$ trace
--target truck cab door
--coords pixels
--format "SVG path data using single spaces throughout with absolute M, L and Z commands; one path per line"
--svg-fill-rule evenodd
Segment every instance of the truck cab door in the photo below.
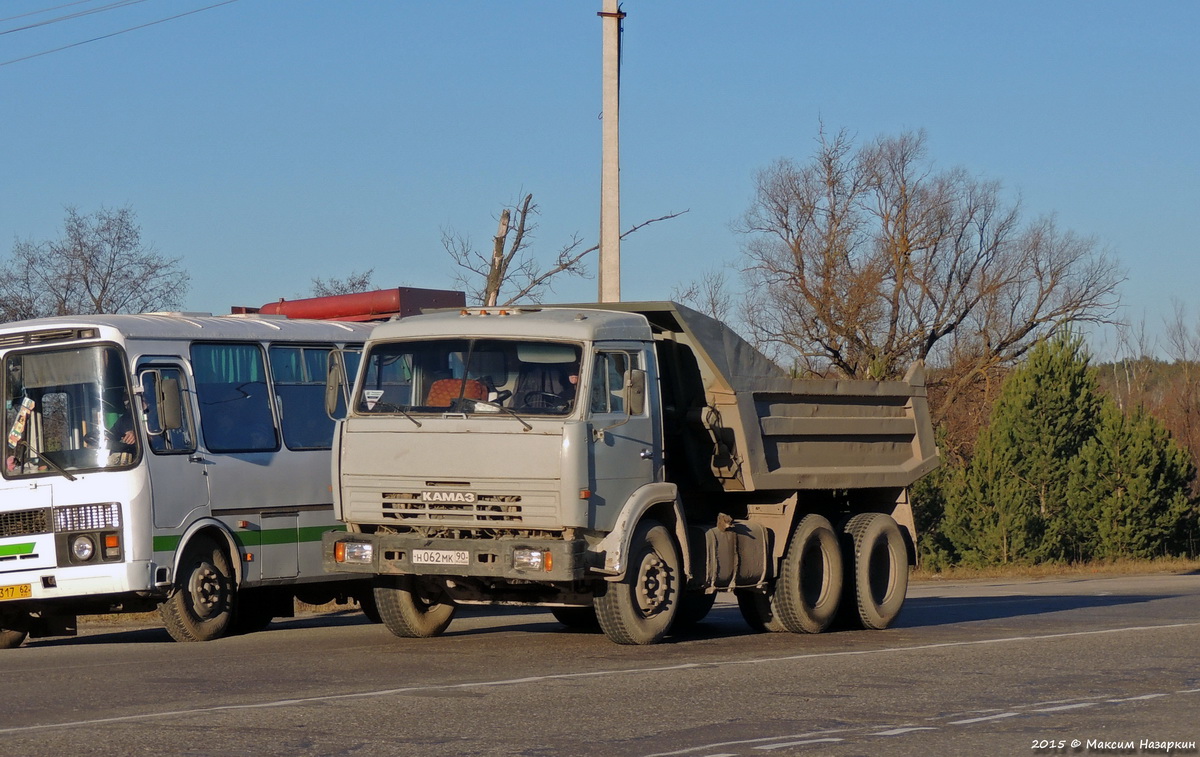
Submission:
M 656 401 L 652 401 L 654 391 L 650 388 L 640 413 L 632 413 L 625 390 L 631 370 L 644 368 L 647 361 L 641 349 L 601 349 L 594 352 L 586 402 L 592 435 L 591 456 L 593 527 L 603 527 L 614 519 L 628 498 L 641 486 L 654 482 L 661 463 L 661 446 L 658 442 L 657 428 L 653 420 Z

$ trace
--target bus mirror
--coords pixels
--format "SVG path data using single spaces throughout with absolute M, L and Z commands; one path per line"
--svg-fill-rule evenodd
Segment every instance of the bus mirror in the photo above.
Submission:
M 645 371 L 640 369 L 629 369 L 626 386 L 626 406 L 630 415 L 642 415 L 645 409 L 646 377 Z
M 325 393 L 325 409 L 330 418 L 334 420 L 339 420 L 345 416 L 345 404 L 343 403 L 345 379 L 344 368 L 338 351 L 332 351 L 328 354 Z
M 156 385 L 156 397 L 158 412 L 159 425 L 162 431 L 178 430 L 183 428 L 183 420 L 181 398 L 179 382 L 178 378 L 161 377 Z

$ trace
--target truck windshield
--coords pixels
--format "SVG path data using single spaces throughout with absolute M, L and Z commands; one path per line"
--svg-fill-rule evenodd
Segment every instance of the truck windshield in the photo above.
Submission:
M 121 351 L 113 346 L 96 346 L 11 354 L 6 358 L 3 380 L 7 426 L 3 475 L 9 477 L 61 474 L 70 476 L 72 471 L 126 467 L 135 463 L 141 454 L 129 387 L 128 374 Z
M 582 346 L 574 343 L 486 339 L 447 339 L 381 343 L 370 346 L 366 354 L 363 384 L 355 401 L 356 412 L 363 414 L 440 414 L 444 413 L 493 414 L 510 411 L 523 415 L 566 416 L 574 410 Z

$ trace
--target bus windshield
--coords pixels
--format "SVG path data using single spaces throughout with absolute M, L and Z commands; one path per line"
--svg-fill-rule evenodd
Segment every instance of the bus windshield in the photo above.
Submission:
M 482 414 L 510 411 L 523 415 L 567 416 L 574 410 L 582 347 L 572 343 L 494 339 L 443 339 L 373 344 L 364 358 L 363 383 L 355 403 L 355 412 L 362 414 L 434 414 L 453 413 Z
M 140 450 L 128 374 L 121 351 L 115 346 L 94 346 L 9 354 L 5 362 L 3 393 L 5 400 L 7 434 L 3 475 L 7 478 L 40 475 L 65 474 L 76 471 L 127 467 L 137 462 Z

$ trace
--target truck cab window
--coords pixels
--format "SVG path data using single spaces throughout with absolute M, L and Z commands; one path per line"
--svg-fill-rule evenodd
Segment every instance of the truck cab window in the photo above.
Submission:
M 596 353 L 592 374 L 591 393 L 589 408 L 592 414 L 624 413 L 626 409 L 624 390 L 626 383 L 628 369 L 636 367 L 634 355 L 621 351 L 605 351 Z

